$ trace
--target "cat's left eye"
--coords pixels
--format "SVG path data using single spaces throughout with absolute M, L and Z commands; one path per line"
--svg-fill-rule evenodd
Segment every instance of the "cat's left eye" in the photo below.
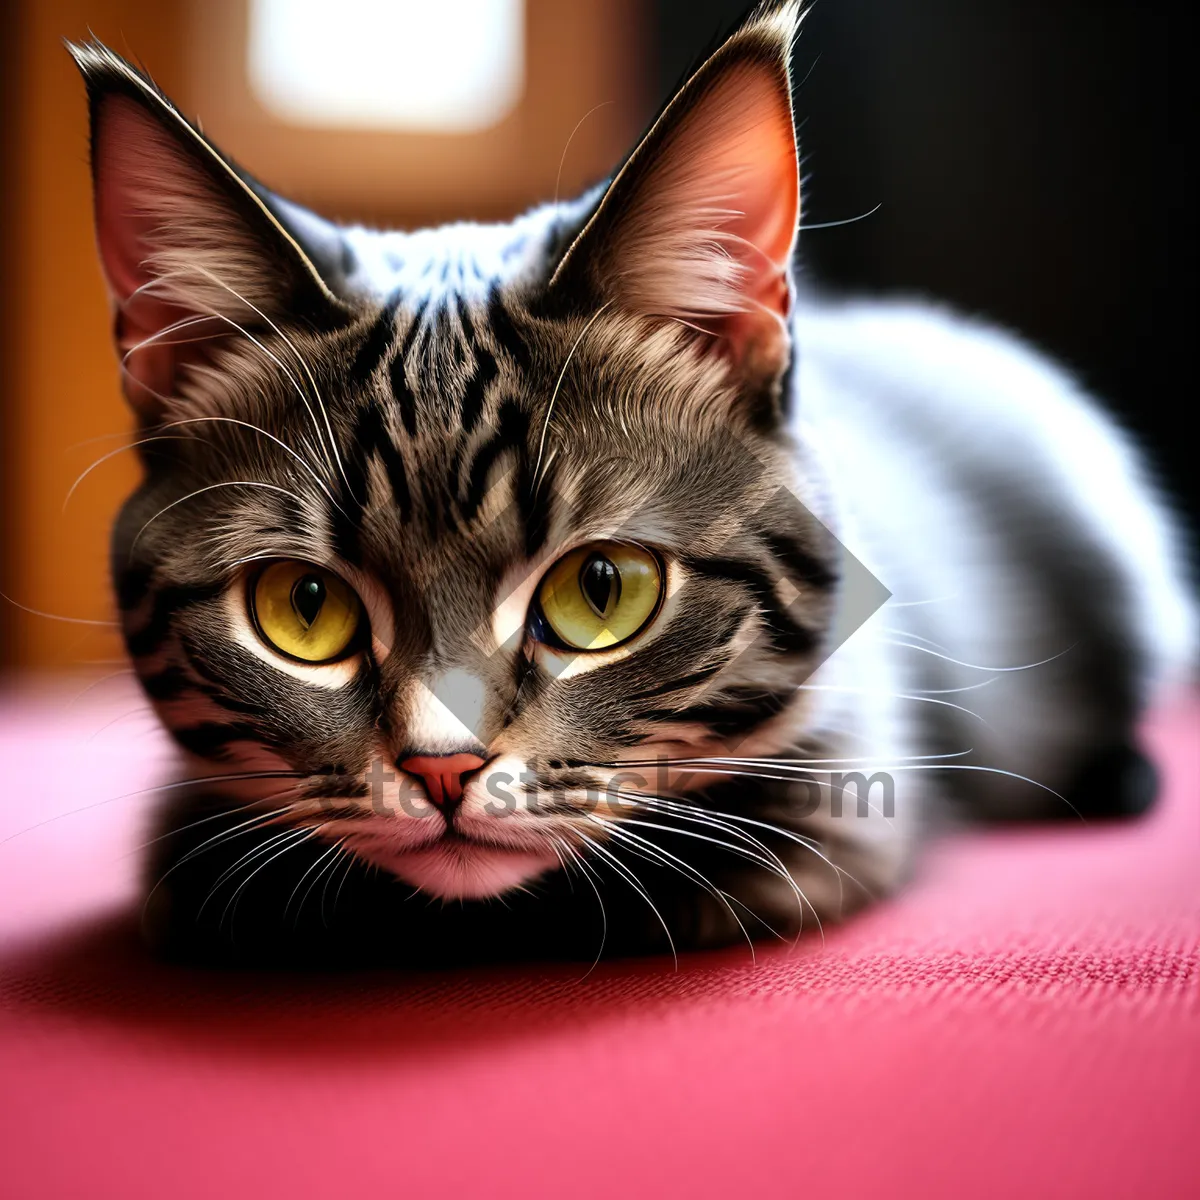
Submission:
M 627 543 L 598 542 L 572 550 L 551 567 L 539 585 L 535 605 L 534 635 L 539 640 L 557 642 L 568 648 L 593 651 L 611 648 L 626 642 L 651 622 L 658 610 L 663 587 L 663 568 L 657 556 L 643 547 Z
M 250 588 L 249 600 L 255 626 L 263 640 L 274 649 L 291 658 L 313 664 L 330 663 L 343 658 L 358 645 L 366 619 L 357 593 L 335 574 L 315 565 L 293 560 L 272 562 L 256 576 Z

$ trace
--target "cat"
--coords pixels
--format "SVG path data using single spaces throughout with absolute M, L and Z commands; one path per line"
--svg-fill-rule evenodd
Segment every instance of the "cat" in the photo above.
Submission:
M 181 752 L 183 777 L 169 783 L 147 869 L 146 936 L 166 953 L 386 955 L 404 963 L 482 957 L 678 952 L 819 929 L 902 885 L 926 833 L 949 813 L 1006 819 L 1134 812 L 1150 803 L 1155 777 L 1134 736 L 1144 705 L 1193 663 L 1194 617 L 1178 535 L 1134 448 L 1062 370 L 1007 333 L 923 304 L 823 299 L 793 272 L 801 197 L 789 75 L 800 4 L 760 3 L 689 77 L 606 184 L 499 225 L 460 224 L 408 233 L 339 227 L 273 194 L 221 154 L 146 77 L 98 42 L 70 47 L 88 89 L 98 245 L 144 477 L 115 522 L 111 563 L 125 641 L 143 688 Z

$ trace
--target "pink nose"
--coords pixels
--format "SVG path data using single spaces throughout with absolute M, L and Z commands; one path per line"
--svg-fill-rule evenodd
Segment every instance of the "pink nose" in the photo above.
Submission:
M 453 808 L 461 799 L 464 786 L 464 777 L 485 765 L 485 759 L 467 752 L 452 755 L 434 756 L 413 756 L 399 763 L 400 769 L 421 777 L 431 802 L 440 808 L 446 807 Z

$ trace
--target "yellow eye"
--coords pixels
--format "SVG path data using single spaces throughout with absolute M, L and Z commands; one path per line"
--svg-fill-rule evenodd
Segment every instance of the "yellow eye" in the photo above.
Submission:
M 541 615 L 556 637 L 568 647 L 583 650 L 605 650 L 628 640 L 651 621 L 657 610 L 663 586 L 661 564 L 655 555 L 636 545 L 603 541 L 579 548 L 562 557 L 547 573 L 538 588 L 538 603 Z
M 334 574 L 311 564 L 290 560 L 272 563 L 261 572 L 254 583 L 251 596 L 254 621 L 261 636 L 267 643 L 287 656 L 309 663 L 327 663 L 344 656 L 363 623 L 362 605 L 356 593 Z

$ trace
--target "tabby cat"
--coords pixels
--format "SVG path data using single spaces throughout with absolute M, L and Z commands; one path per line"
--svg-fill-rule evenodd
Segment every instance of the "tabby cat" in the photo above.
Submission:
M 116 521 L 111 562 L 128 653 L 186 768 L 169 786 L 149 867 L 144 927 L 156 945 L 179 952 L 381 954 L 406 962 L 493 955 L 658 952 L 813 931 L 900 885 L 937 813 L 1026 817 L 1134 811 L 1152 798 L 1154 774 L 1132 740 L 1136 718 L 1158 685 L 1190 664 L 1193 616 L 1173 532 L 1133 450 L 1062 371 L 1007 334 L 919 304 L 821 301 L 793 275 L 800 202 L 789 71 L 799 4 L 761 4 L 687 80 L 605 186 L 503 223 L 393 233 L 336 226 L 274 195 L 223 156 L 145 76 L 98 42 L 72 47 L 89 95 L 98 242 L 144 478 Z

